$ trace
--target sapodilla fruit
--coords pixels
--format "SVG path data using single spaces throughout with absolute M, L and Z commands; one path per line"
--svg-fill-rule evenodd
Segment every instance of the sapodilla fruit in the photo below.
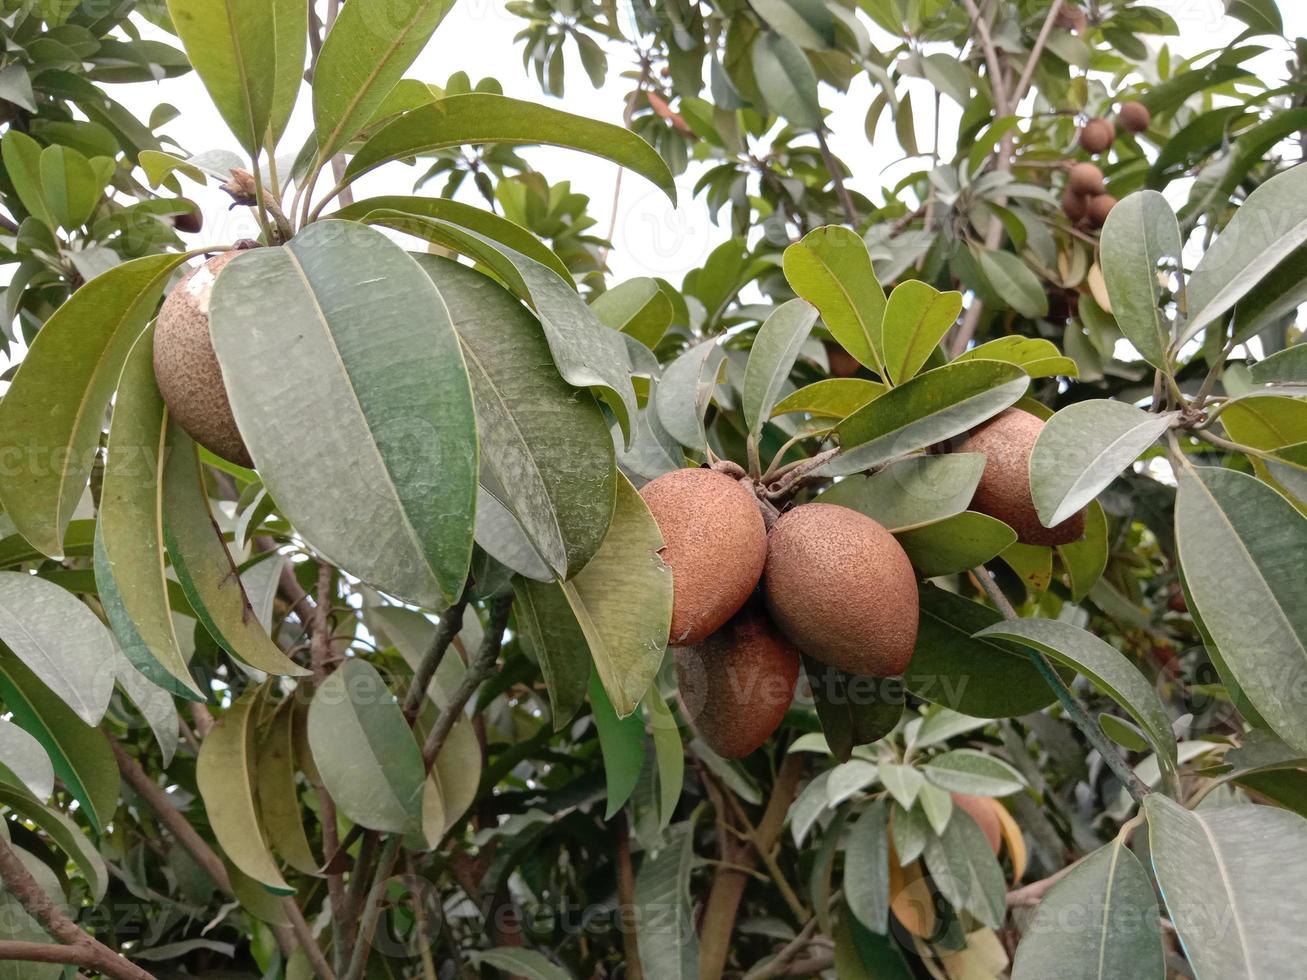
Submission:
M 1088 203 L 1088 215 L 1092 223 L 1097 227 L 1101 228 L 1106 222 L 1111 212 L 1118 202 L 1117 198 L 1109 194 L 1101 194 L 1091 198 Z
M 1080 146 L 1087 152 L 1095 155 L 1103 153 L 1110 149 L 1114 142 L 1116 134 L 1114 124 L 1108 119 L 1100 117 L 1090 120 L 1081 130 L 1079 136 Z
M 1074 223 L 1078 223 L 1088 217 L 1088 198 L 1076 193 L 1072 188 L 1068 187 L 1062 196 L 1062 208 L 1067 217 Z
M 1082 162 L 1074 165 L 1069 172 L 1068 187 L 1072 192 L 1082 197 L 1087 197 L 1104 193 L 1106 189 L 1104 175 L 1101 169 L 1093 163 Z
M 763 590 L 774 622 L 799 649 L 824 664 L 855 675 L 885 677 L 901 675 L 911 660 L 920 619 L 916 576 L 907 555 L 890 532 L 870 517 L 845 507 L 817 502 L 799 506 L 779 517 L 770 534 Z
M 1145 132 L 1151 123 L 1151 113 L 1145 105 L 1137 101 L 1128 101 L 1123 103 L 1118 107 L 1117 118 L 1123 128 L 1130 133 L 1137 134 Z
M 1083 510 L 1052 528 L 1043 527 L 1032 501 L 1029 474 L 1030 455 L 1045 422 L 1024 410 L 1010 408 L 972 431 L 955 451 L 962 453 L 980 453 L 986 457 L 986 464 L 970 505 L 972 509 L 1004 521 L 1016 531 L 1019 541 L 1026 544 L 1049 546 L 1067 544 L 1083 537 L 1085 528 L 1085 514 Z
M 998 804 L 989 798 L 953 792 L 950 795 L 954 804 L 972 818 L 981 829 L 995 855 L 1001 850 L 1003 837 L 1001 821 L 993 808 Z
M 676 649 L 675 656 L 679 693 L 688 717 L 710 748 L 725 758 L 741 758 L 761 747 L 780 725 L 792 701 L 800 669 L 799 651 L 773 626 L 759 600 L 748 602 L 727 624 L 695 646 Z
M 179 231 L 189 234 L 198 234 L 203 228 L 203 213 L 196 207 L 194 210 L 178 213 L 173 218 L 173 225 Z M 193 204 L 189 200 L 180 203 Z
M 186 275 L 169 294 L 158 314 L 153 350 L 154 371 L 161 394 L 171 414 L 182 428 L 197 442 L 222 458 L 246 467 L 253 465 L 238 429 L 229 403 L 220 368 L 209 334 L 209 306 L 215 281 L 221 270 L 240 252 L 230 251 L 216 256 Z
M 839 344 L 828 341 L 825 345 L 831 376 L 838 378 L 848 378 L 857 375 L 861 367 L 860 363 Z
M 664 537 L 663 559 L 672 570 L 673 606 L 669 643 L 675 646 L 697 644 L 724 625 L 752 595 L 762 574 L 767 556 L 767 533 L 757 501 L 745 487 L 730 476 L 708 469 L 678 469 L 654 479 L 639 491 Z

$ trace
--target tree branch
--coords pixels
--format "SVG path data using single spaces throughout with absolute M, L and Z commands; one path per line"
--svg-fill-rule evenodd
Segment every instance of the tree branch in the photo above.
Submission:
M 816 132 L 819 149 L 825 165 L 832 179 L 837 196 L 844 211 L 847 223 L 856 230 L 858 225 L 858 215 L 851 196 L 844 182 L 839 163 L 830 149 L 823 129 L 819 128 Z

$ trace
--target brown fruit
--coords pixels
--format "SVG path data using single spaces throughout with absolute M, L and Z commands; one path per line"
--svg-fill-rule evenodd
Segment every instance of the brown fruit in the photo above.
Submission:
M 1030 456 L 1044 422 L 1032 414 L 1016 408 L 1010 408 L 972 431 L 955 451 L 963 453 L 980 453 L 986 456 L 986 464 L 971 503 L 972 509 L 1004 521 L 1015 530 L 1021 543 L 1050 546 L 1070 543 L 1084 537 L 1085 515 L 1083 510 L 1053 528 L 1045 528 L 1039 519 L 1032 501 L 1029 478 Z
M 1086 197 L 1104 193 L 1106 189 L 1104 175 L 1101 169 L 1093 163 L 1082 162 L 1074 165 L 1069 172 L 1068 187 L 1071 192 L 1082 197 Z
M 217 256 L 187 274 L 169 294 L 158 315 L 153 351 L 154 368 L 159 389 L 170 412 L 184 430 L 197 442 L 224 459 L 248 467 L 253 465 L 232 414 L 221 371 L 209 334 L 209 306 L 215 281 L 222 269 L 240 253 L 232 250 Z
M 1056 19 L 1056 26 L 1062 29 L 1083 33 L 1088 27 L 1088 19 L 1083 10 L 1068 5 L 1061 10 Z
M 196 209 L 176 214 L 173 218 L 174 227 L 181 232 L 189 234 L 198 234 L 203 228 L 203 214 L 192 202 L 182 201 L 181 203 L 191 204 Z
M 1105 223 L 1112 210 L 1117 205 L 1117 198 L 1109 194 L 1102 194 L 1091 198 L 1088 203 L 1088 217 L 1094 225 L 1101 228 Z
M 696 645 L 725 624 L 752 595 L 763 572 L 767 550 L 767 532 L 756 499 L 744 486 L 730 476 L 708 469 L 681 469 L 660 476 L 639 490 L 660 528 L 666 545 L 662 556 L 672 571 L 674 599 L 669 642 L 673 645 Z
M 831 342 L 825 342 L 831 376 L 839 378 L 848 378 L 857 375 L 862 365 L 839 344 Z
M 891 533 L 873 519 L 847 508 L 818 502 L 802 505 L 782 515 L 773 528 L 769 539 L 764 588 L 773 620 L 800 649 L 822 663 L 854 675 L 884 677 L 901 675 L 907 667 L 915 645 L 919 616 L 916 576 L 908 557 Z
M 1001 821 L 993 809 L 998 804 L 989 798 L 953 792 L 950 795 L 954 804 L 974 820 L 983 832 L 995 856 L 1001 851 L 1003 837 Z
M 1130 133 L 1138 134 L 1146 131 L 1151 123 L 1151 113 L 1147 107 L 1138 101 L 1128 101 L 1121 104 L 1118 109 L 1117 118 L 1123 128 Z
M 1073 223 L 1078 223 L 1086 218 L 1088 214 L 1088 198 L 1076 193 L 1069 186 L 1062 196 L 1062 210 Z
M 697 645 L 676 649 L 675 655 L 679 692 L 689 719 L 711 749 L 725 758 L 741 758 L 760 748 L 778 728 L 792 701 L 800 669 L 799 652 L 773 625 L 759 601 L 751 601 L 722 628 Z
M 1103 153 L 1109 150 L 1114 142 L 1116 134 L 1114 124 L 1108 119 L 1100 117 L 1090 120 L 1081 130 L 1079 136 L 1080 146 L 1087 152 L 1095 155 Z

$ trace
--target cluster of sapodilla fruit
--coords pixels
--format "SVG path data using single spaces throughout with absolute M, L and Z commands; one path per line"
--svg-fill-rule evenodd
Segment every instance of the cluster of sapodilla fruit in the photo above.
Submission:
M 1118 199 L 1108 192 L 1102 168 L 1091 162 L 1080 162 L 1071 166 L 1062 200 L 1063 211 L 1074 224 L 1097 228 L 1102 228 Z M 1146 106 L 1136 101 L 1122 102 L 1117 111 L 1115 124 L 1111 118 L 1099 117 L 1089 120 L 1079 132 L 1078 141 L 1081 148 L 1090 155 L 1097 156 L 1109 151 L 1116 139 L 1117 123 L 1128 132 L 1135 134 L 1146 132 L 1151 122 L 1151 114 Z
M 853 675 L 886 678 L 904 674 L 915 650 L 919 619 L 918 578 L 906 552 L 886 527 L 858 511 L 818 500 L 785 510 L 768 531 L 752 481 L 709 468 L 674 470 L 647 483 L 640 492 L 665 538 L 663 557 L 673 576 L 673 607 L 669 643 L 675 648 L 679 693 L 687 714 L 709 747 L 728 759 L 746 756 L 764 744 L 781 723 L 796 691 L 801 651 L 822 665 Z M 954 451 L 983 454 L 987 461 L 970 507 L 1010 524 L 1023 544 L 1064 545 L 1084 536 L 1084 512 L 1052 528 L 1043 527 L 1032 504 L 1028 461 L 1044 421 L 1015 407 L 973 430 Z

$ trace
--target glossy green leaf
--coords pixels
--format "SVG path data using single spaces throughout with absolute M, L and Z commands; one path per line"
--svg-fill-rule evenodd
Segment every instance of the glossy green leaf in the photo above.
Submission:
M 1232 470 L 1186 466 L 1177 473 L 1176 533 L 1178 551 L 1190 597 L 1226 667 L 1261 716 L 1285 742 L 1300 750 L 1307 750 L 1307 721 L 1296 694 L 1307 681 L 1307 606 L 1301 600 L 1301 562 L 1307 548 L 1307 520 L 1284 497 L 1254 477 Z
M 989 341 L 971 348 L 955 358 L 954 362 L 978 359 L 1003 361 L 1019 366 L 1032 378 L 1059 376 L 1078 377 L 1079 370 L 1074 360 L 1061 354 L 1056 345 L 1045 339 L 1012 335 Z
M 569 724 L 585 700 L 587 686 L 592 672 L 587 641 L 579 623 L 559 583 L 534 581 L 518 576 L 514 580 L 516 622 L 529 640 L 539 662 L 550 700 L 553 727 L 556 732 Z
M 1101 504 L 1093 500 L 1086 509 L 1085 534 L 1081 540 L 1057 547 L 1057 552 L 1068 575 L 1073 602 L 1082 602 L 1105 571 L 1110 557 L 1107 520 Z
M 656 910 L 656 914 L 641 915 L 638 920 L 637 933 L 641 963 L 647 977 L 663 980 L 691 980 L 698 977 L 699 944 L 694 924 L 694 907 L 690 889 L 690 875 L 694 864 L 693 823 L 687 822 L 671 827 L 664 846 L 646 855 L 639 868 L 636 881 L 635 904 L 638 909 Z
M 23 132 L 10 128 L 0 141 L 0 151 L 6 172 L 22 205 L 30 215 L 40 221 L 52 231 L 60 225 L 45 199 L 41 171 L 42 147 L 35 139 Z
M 802 48 L 788 37 L 769 31 L 756 34 L 751 50 L 754 80 L 769 111 L 782 117 L 797 128 L 813 131 L 823 128 L 823 120 L 818 93 L 818 79 Z
M 1179 417 L 1179 412 L 1147 413 L 1124 402 L 1107 399 L 1094 399 L 1074 403 L 1058 411 L 1045 424 L 1032 451 L 1029 464 L 1031 493 L 1039 518 L 1045 527 L 1053 527 L 1068 519 L 1090 502 L 1163 435 Z
M 102 183 L 93 170 L 89 161 L 77 151 L 69 147 L 56 145 L 44 148 L 41 155 L 40 170 L 44 198 L 52 215 L 60 227 L 72 232 L 87 223 L 102 195 Z
M 591 306 L 597 317 L 608 326 L 631 336 L 649 348 L 653 348 L 667 331 L 675 315 L 672 302 L 656 280 L 646 277 L 639 277 L 617 284 L 594 299 Z
M 394 596 L 426 607 L 442 607 L 461 591 L 470 563 L 478 466 L 475 416 L 467 372 L 448 310 L 430 278 L 413 259 L 377 231 L 350 222 L 319 221 L 282 248 L 250 250 L 227 266 L 217 281 L 212 300 L 211 332 L 238 425 L 264 482 L 283 513 L 308 541 L 341 567 Z M 293 402 L 284 399 L 284 365 L 291 361 L 315 379 Z M 368 501 L 368 521 L 356 520 L 359 501 Z M 302 438 L 306 428 L 317 433 L 312 441 Z
M 800 350 L 817 319 L 817 309 L 802 299 L 795 299 L 779 306 L 770 314 L 760 328 L 751 347 L 744 377 L 742 396 L 742 407 L 750 435 L 755 439 L 760 437 L 764 425 L 769 418 L 796 361 Z
M 896 678 L 876 678 L 851 675 L 820 663 L 805 655 L 803 662 L 809 690 L 831 754 L 842 762 L 848 762 L 855 747 L 871 744 L 885 737 L 895 728 L 902 714 L 904 703 L 903 687 Z
M 783 261 L 786 278 L 796 293 L 818 308 L 824 323 L 841 346 L 865 366 L 884 377 L 883 330 L 887 299 L 875 275 L 866 245 L 856 233 L 839 226 L 827 226 L 815 230 L 785 250 Z
M 659 798 L 660 830 L 667 830 L 680 798 L 684 782 L 685 750 L 675 716 L 655 684 L 651 686 L 644 701 L 648 724 L 655 752 Z
M 791 413 L 802 412 L 821 418 L 843 419 L 857 411 L 887 391 L 886 386 L 874 381 L 857 378 L 833 378 L 817 382 L 793 392 L 777 403 L 772 412 L 773 417 Z
M 599 740 L 605 773 L 607 794 L 605 820 L 610 819 L 621 810 L 636 788 L 645 758 L 645 733 L 643 719 L 634 713 L 619 718 L 597 674 L 592 673 L 588 682 L 588 692 Z
M 981 271 L 992 288 L 1006 305 L 1027 318 L 1038 318 L 1048 315 L 1048 299 L 1041 281 L 1019 257 L 1009 252 L 981 249 L 977 257 Z
M 901 532 L 938 523 L 965 511 L 973 496 L 985 466 L 985 456 L 977 453 L 956 453 L 936 456 L 915 456 L 894 462 L 871 476 L 856 475 L 845 478 L 821 494 L 819 500 L 853 509 L 870 517 L 892 532 Z
M 0 480 L 0 504 L 21 534 L 48 557 L 62 557 L 63 534 L 87 484 L 98 447 L 104 414 L 128 353 L 155 308 L 166 281 L 184 257 L 173 255 L 157 255 L 129 261 L 89 281 L 58 309 L 40 330 L 0 404 L 0 447 L 10 464 L 4 479 Z
M 888 828 L 886 807 L 882 800 L 877 800 L 860 814 L 847 837 L 844 873 L 844 887 L 846 903 L 861 924 L 871 931 L 882 935 L 887 933 L 890 900 Z
M 1050 546 L 1032 545 L 1018 542 L 1008 546 L 999 557 L 1017 574 L 1031 596 L 1038 596 L 1047 591 L 1052 582 L 1053 568 L 1053 550 Z
M 991 755 L 975 750 L 962 748 L 950 750 L 930 760 L 921 770 L 925 778 L 937 786 L 951 792 L 980 796 L 997 797 L 1019 792 L 1026 787 L 1026 782 L 1019 772 L 1007 763 Z
M 818 0 L 756 0 L 751 5 L 761 18 L 772 30 L 789 37 L 804 48 L 816 50 L 832 47 L 835 42 L 835 25 L 831 10 Z
M 941 292 L 924 282 L 909 280 L 898 284 L 890 294 L 884 315 L 883 330 L 884 353 L 889 379 L 895 384 L 901 384 L 911 378 L 923 367 L 962 310 L 962 295 L 955 291 Z
M 656 408 L 661 423 L 668 433 L 682 445 L 702 453 L 708 444 L 704 426 L 704 417 L 712 397 L 719 371 L 726 353 L 714 338 L 689 348 L 667 366 L 655 392 Z
M 45 805 L 38 800 L 20 791 L 0 787 L 0 804 L 16 812 L 34 824 L 64 852 L 84 877 L 94 901 L 101 902 L 107 891 L 110 875 L 104 859 L 96 847 L 74 820 L 58 809 Z M 114 765 L 110 755 L 106 763 Z M 104 751 L 109 752 L 106 743 Z M 116 793 L 117 785 L 115 780 L 114 787 Z
M 1005 917 L 1006 885 L 1002 871 L 982 830 L 972 819 L 952 819 L 927 842 L 923 855 L 934 885 L 955 909 L 965 909 L 990 928 L 999 928 Z M 943 792 L 943 800 L 949 800 L 948 794 Z
M 270 5 L 275 39 L 275 54 L 276 72 L 270 106 L 270 131 L 269 146 L 274 148 L 286 129 L 303 83 L 309 26 L 308 5 L 297 0 L 271 0 Z
M 1016 532 L 1001 521 L 978 512 L 965 511 L 941 522 L 896 534 L 897 539 L 920 574 L 926 578 L 963 572 L 991 560 L 1016 542 Z
M 1181 270 L 1181 236 L 1175 214 L 1165 197 L 1157 191 L 1145 190 L 1127 196 L 1113 208 L 1103 228 L 1101 239 L 1101 263 L 1115 317 L 1126 337 L 1152 366 L 1164 371 L 1173 333 L 1171 319 L 1160 305 L 1165 277 Z

